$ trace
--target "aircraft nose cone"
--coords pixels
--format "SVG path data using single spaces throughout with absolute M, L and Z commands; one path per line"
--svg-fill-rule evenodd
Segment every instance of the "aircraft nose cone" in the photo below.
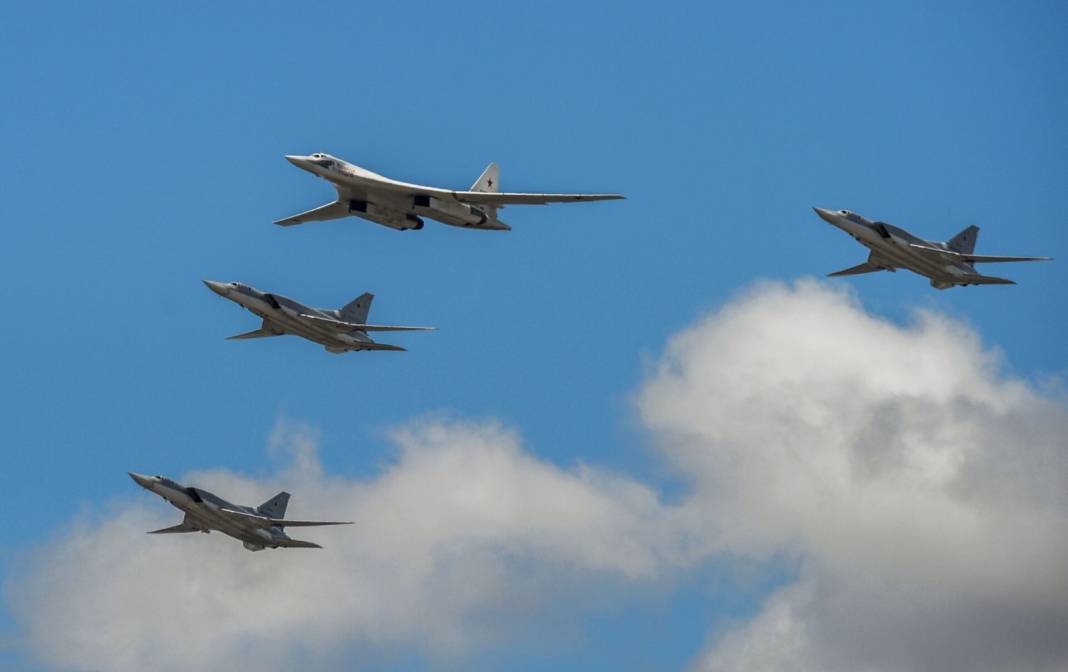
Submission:
M 304 161 L 304 157 L 297 155 L 285 155 L 284 158 L 292 164 L 301 167 Z
M 831 211 L 818 207 L 814 207 L 813 209 L 819 217 L 828 222 L 833 224 L 833 216 Z
M 203 283 L 210 289 L 214 292 L 222 296 L 226 296 L 227 287 L 226 283 L 210 280 L 203 280 Z
M 151 477 L 140 474 L 133 472 L 128 472 L 128 475 L 139 485 L 144 488 L 150 488 L 153 481 Z

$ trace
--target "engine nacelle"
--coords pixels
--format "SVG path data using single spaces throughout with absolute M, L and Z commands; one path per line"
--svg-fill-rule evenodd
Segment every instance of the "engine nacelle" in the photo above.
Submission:
M 426 195 L 415 195 L 413 199 L 412 210 L 448 224 L 459 226 L 479 226 L 485 223 L 489 219 L 486 213 L 476 206 Z
M 954 287 L 956 283 L 935 280 L 930 281 L 931 286 L 937 289 L 942 290 Z
M 402 230 L 423 228 L 424 222 L 418 217 L 412 214 L 390 209 L 383 208 L 373 203 L 361 200 L 349 200 L 349 213 L 392 228 Z
M 243 542 L 244 548 L 250 551 L 260 551 L 264 550 L 264 546 L 251 543 L 251 542 L 247 541 Z

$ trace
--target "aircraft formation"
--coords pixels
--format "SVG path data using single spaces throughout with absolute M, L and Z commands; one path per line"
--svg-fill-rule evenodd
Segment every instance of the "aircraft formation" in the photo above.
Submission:
M 451 226 L 505 232 L 512 228 L 498 218 L 498 210 L 509 205 L 531 205 L 624 199 L 619 193 L 574 194 L 500 192 L 498 164 L 492 162 L 468 190 L 459 191 L 396 181 L 322 152 L 305 156 L 286 155 L 288 162 L 331 183 L 337 194 L 333 201 L 307 211 L 275 221 L 276 225 L 287 226 L 354 216 L 400 231 L 423 229 L 426 218 Z M 848 210 L 813 209 L 821 219 L 842 230 L 870 250 L 866 262 L 828 275 L 840 276 L 906 269 L 928 278 L 935 289 L 984 284 L 1015 284 L 1012 280 L 979 274 L 973 266 L 977 263 L 1040 261 L 1050 257 L 1013 257 L 974 254 L 979 228 L 971 225 L 946 242 L 928 241 L 887 223 L 869 220 Z M 430 331 L 436 327 L 375 325 L 366 322 L 374 295 L 366 292 L 339 309 L 315 308 L 277 293 L 261 291 L 241 282 L 202 281 L 213 292 L 245 308 L 263 320 L 258 329 L 228 337 L 236 340 L 295 335 L 323 346 L 330 353 L 370 350 L 404 351 L 404 347 L 373 341 L 368 332 Z M 257 507 L 235 505 L 203 489 L 182 485 L 162 476 L 147 476 L 130 472 L 133 481 L 185 512 L 182 523 L 149 533 L 160 534 L 219 531 L 241 541 L 252 552 L 268 548 L 322 548 L 316 543 L 291 539 L 283 528 L 352 524 L 284 519 L 290 495 L 284 491 Z

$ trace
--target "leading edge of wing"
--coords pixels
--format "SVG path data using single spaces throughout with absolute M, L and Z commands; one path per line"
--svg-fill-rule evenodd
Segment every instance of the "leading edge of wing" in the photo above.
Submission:
M 490 192 L 452 191 L 451 196 L 458 201 L 473 204 L 494 206 L 517 205 L 540 205 L 552 203 L 559 203 L 616 200 L 622 200 L 627 198 L 620 194 L 609 193 L 605 194 L 566 194 Z
M 964 276 L 960 279 L 960 284 L 987 284 L 1010 285 L 1018 284 L 1014 281 L 1009 279 L 992 276 L 978 275 L 970 275 Z
M 914 243 L 910 243 L 909 247 L 922 251 L 934 253 L 959 259 L 962 261 L 978 263 L 1015 262 L 1042 261 L 1053 260 L 1053 257 L 1035 256 L 1004 256 L 982 255 L 960 253 L 953 251 Z
M 324 221 L 342 218 L 349 215 L 347 203 L 340 200 L 335 201 L 289 217 L 274 221 L 273 223 L 280 226 L 290 226 L 312 221 Z
M 427 331 L 436 330 L 436 327 L 416 326 L 400 326 L 378 325 L 351 323 L 333 319 L 306 314 L 300 314 L 300 318 L 311 320 L 318 323 L 335 328 L 341 331 L 350 331 L 354 330 L 365 331 Z
M 381 177 L 371 178 L 355 175 L 346 175 L 334 184 L 341 191 L 347 189 L 358 189 L 366 193 L 366 200 L 374 201 L 374 192 L 390 192 L 408 195 L 428 195 L 440 198 L 448 198 L 465 203 L 498 206 L 527 204 L 536 205 L 551 203 L 612 200 L 626 199 L 622 194 L 608 193 L 575 194 L 459 191 L 404 182 Z
M 200 531 L 198 527 L 191 525 L 188 521 L 184 521 L 178 525 L 146 532 L 149 534 L 163 534 L 184 533 L 188 533 Z
M 1052 257 L 1039 256 L 1031 257 L 999 256 L 967 254 L 962 254 L 961 256 L 964 260 L 972 262 L 981 263 L 1014 262 L 1043 261 L 1053 260 Z
M 279 547 L 296 548 L 323 548 L 318 544 L 302 540 L 292 539 L 276 539 L 273 543 Z
M 246 519 L 253 523 L 258 524 L 264 527 L 301 527 L 322 526 L 345 525 L 355 524 L 353 521 L 310 521 L 279 519 L 262 516 L 225 508 L 221 508 L 218 510 L 226 514 Z
M 876 272 L 884 270 L 867 262 L 865 262 L 849 268 L 834 272 L 828 274 L 828 277 L 835 277 L 862 274 Z

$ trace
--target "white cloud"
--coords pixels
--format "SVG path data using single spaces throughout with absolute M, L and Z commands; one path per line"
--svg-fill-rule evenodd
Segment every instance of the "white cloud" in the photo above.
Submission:
M 28 572 L 8 583 L 9 602 L 33 652 L 46 663 L 72 669 L 254 668 L 331 667 L 354 651 L 418 650 L 438 658 L 480 649 L 549 611 L 570 612 L 582 601 L 584 583 L 612 582 L 619 590 L 674 579 L 701 562 L 739 557 L 747 564 L 786 556 L 797 562 L 798 581 L 772 595 L 756 617 L 716 636 L 695 664 L 700 670 L 1048 670 L 1068 668 L 1068 417 L 1066 404 L 1002 373 L 999 355 L 983 349 L 972 329 L 934 313 L 921 313 L 907 328 L 872 317 L 849 295 L 812 281 L 792 286 L 762 285 L 675 337 L 637 396 L 637 407 L 654 443 L 689 488 L 679 503 L 668 507 L 647 485 L 591 467 L 562 470 L 525 452 L 514 434 L 492 423 L 416 422 L 394 433 L 398 459 L 372 479 L 345 479 L 322 473 L 310 432 L 283 426 L 271 439 L 271 452 L 288 454 L 288 467 L 266 482 L 215 470 L 182 477 L 239 502 L 258 503 L 283 488 L 295 493 L 289 516 L 353 518 L 356 526 L 308 531 L 301 536 L 323 543 L 324 551 L 273 551 L 253 555 L 221 536 L 146 537 L 142 531 L 174 523 L 178 514 L 145 495 L 125 500 L 105 514 L 78 520 L 38 553 Z
M 801 564 L 800 581 L 772 598 L 761 616 L 713 645 L 699 667 L 709 670 L 1034 670 L 1068 668 L 1068 449 L 1068 413 L 1062 402 L 1049 399 L 1000 372 L 998 355 L 983 350 L 973 331 L 940 315 L 922 311 L 913 325 L 904 328 L 866 314 L 851 296 L 809 281 L 793 287 L 766 285 L 674 338 L 660 365 L 640 394 L 639 408 L 666 456 L 693 480 L 694 496 L 685 506 L 715 528 L 719 547 L 750 558 L 789 553 Z
M 33 571 L 9 588 L 12 606 L 35 654 L 47 664 L 85 670 L 290 669 L 298 658 L 302 667 L 331 666 L 331 658 L 358 646 L 385 649 L 404 647 L 449 656 L 479 645 L 522 617 L 582 579 L 654 581 L 665 564 L 675 563 L 670 516 L 647 487 L 591 469 L 561 470 L 523 453 L 514 435 L 493 424 L 417 423 L 395 434 L 400 458 L 376 478 L 364 481 L 325 477 L 314 455 L 316 442 L 308 433 L 284 427 L 272 436 L 273 451 L 290 451 L 292 467 L 265 483 L 231 473 L 209 470 L 182 478 L 240 503 L 259 503 L 283 488 L 294 492 L 288 516 L 353 518 L 354 527 L 302 531 L 299 536 L 323 543 L 323 551 L 285 550 L 249 554 L 239 543 L 216 534 L 149 538 L 144 531 L 175 523 L 180 514 L 147 495 L 116 506 L 112 513 L 79 521 L 38 552 Z

